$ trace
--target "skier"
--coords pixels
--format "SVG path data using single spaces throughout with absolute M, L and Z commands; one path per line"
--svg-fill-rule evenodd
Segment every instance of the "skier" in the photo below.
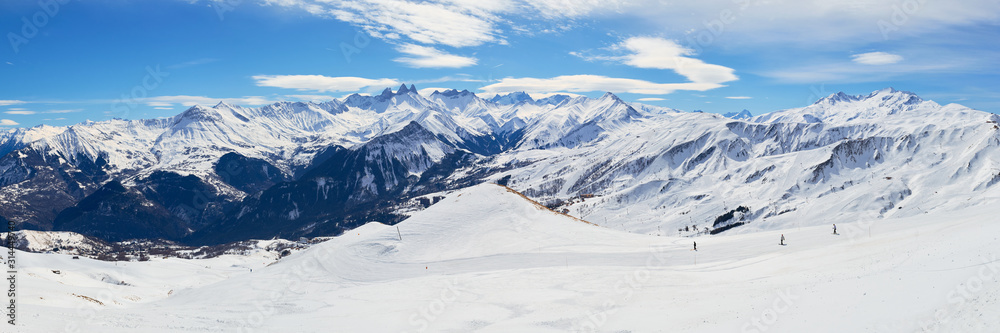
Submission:
M 837 234 L 837 229 L 836 224 L 833 224 L 833 234 L 837 235 L 835 234 Z
M 781 236 L 781 237 L 779 245 L 786 245 L 784 244 L 785 238 L 782 233 Z
M 697 251 L 697 245 L 696 241 L 694 242 L 693 243 L 693 250 L 696 251 Z

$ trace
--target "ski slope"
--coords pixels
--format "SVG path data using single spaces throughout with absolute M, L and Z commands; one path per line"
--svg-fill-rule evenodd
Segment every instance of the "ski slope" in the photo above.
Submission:
M 633 234 L 594 225 L 546 209 L 505 188 L 486 184 L 451 192 L 447 198 L 393 227 L 374 222 L 285 258 L 225 256 L 207 260 L 157 259 L 118 265 L 54 254 L 17 253 L 20 268 L 18 332 L 133 332 L 469 332 L 717 332 L 912 331 L 926 328 L 943 332 L 992 330 L 1000 321 L 1000 246 L 1000 225 L 994 222 L 996 198 L 982 198 L 983 206 L 948 213 L 853 221 L 829 220 L 822 225 L 744 234 L 690 238 Z M 837 223 L 839 235 L 831 234 L 831 223 Z M 777 245 L 781 234 L 786 237 L 786 246 Z

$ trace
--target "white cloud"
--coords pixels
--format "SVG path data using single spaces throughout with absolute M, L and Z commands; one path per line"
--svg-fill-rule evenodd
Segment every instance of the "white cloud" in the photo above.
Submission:
M 477 64 L 477 59 L 472 57 L 467 57 L 449 54 L 438 49 L 430 47 L 411 44 L 405 44 L 397 47 L 397 51 L 411 56 L 409 57 L 400 57 L 393 60 L 414 68 L 457 68 L 471 66 Z
M 638 101 L 663 101 L 667 99 L 661 98 L 639 98 Z
M 78 112 L 82 111 L 82 109 L 62 110 L 37 111 L 27 110 L 23 108 L 12 108 L 4 112 L 5 114 L 20 115 L 48 114 L 60 114 Z
M 778 70 L 768 71 L 757 73 L 760 75 L 773 78 L 785 83 L 855 83 L 887 81 L 905 75 L 916 73 L 948 73 L 960 70 L 967 70 L 968 63 L 958 62 L 939 61 L 931 62 L 927 61 L 922 63 L 902 63 L 892 66 L 876 66 L 866 65 L 850 62 L 807 64 Z
M 746 96 L 727 96 L 726 99 L 741 100 L 752 99 L 752 97 Z
M 851 56 L 853 62 L 868 65 L 885 65 L 897 63 L 903 60 L 903 57 L 899 55 L 883 52 L 868 52 L 870 53 L 857 54 Z
M 325 95 L 285 95 L 285 97 L 289 99 L 293 99 L 303 101 L 315 101 L 320 102 L 329 101 L 337 98 L 331 96 Z
M 723 87 L 722 83 L 738 80 L 732 68 L 708 63 L 690 57 L 694 52 L 671 40 L 654 37 L 631 37 L 609 48 L 613 51 L 627 51 L 626 55 L 614 56 L 602 55 L 590 56 L 575 52 L 570 53 L 589 61 L 597 60 L 612 61 L 639 68 L 660 69 L 671 70 L 691 81 L 686 83 L 654 83 L 649 81 L 588 75 L 563 76 L 551 79 L 503 79 L 500 83 L 488 86 L 525 85 L 527 89 L 533 89 L 537 86 L 566 86 L 560 90 L 573 91 L 599 91 L 626 92 L 642 94 L 668 94 L 678 90 L 690 90 L 703 91 Z M 574 87 L 567 79 L 581 79 L 580 86 Z
M 152 103 L 159 103 L 159 105 L 171 106 L 178 104 L 189 107 L 196 105 L 212 106 L 220 102 L 225 102 L 229 104 L 240 105 L 263 105 L 275 103 L 276 101 L 260 96 L 249 96 L 234 98 L 216 98 L 201 96 L 178 95 L 172 96 L 163 96 L 149 97 L 140 101 L 148 105 Z
M 694 51 L 680 45 L 675 41 L 662 38 L 650 37 L 632 37 L 615 46 L 615 48 L 627 50 L 631 53 L 621 57 L 608 57 L 612 59 L 618 58 L 624 64 L 640 68 L 665 69 L 671 70 L 693 82 L 700 83 L 722 83 L 737 80 L 737 76 L 733 74 L 734 69 L 723 66 L 706 63 L 698 59 L 687 57 L 693 55 Z
M 439 78 L 416 80 L 406 80 L 407 83 L 418 84 L 432 83 L 453 82 L 487 82 L 486 78 L 473 77 L 472 75 L 466 74 L 457 74 L 453 75 L 445 76 Z
M 314 15 L 338 19 L 363 29 L 371 36 L 392 42 L 459 47 L 472 47 L 490 43 L 506 43 L 505 35 L 512 33 L 527 35 L 572 29 L 572 20 L 609 18 L 620 21 L 628 21 L 652 30 L 677 33 L 668 36 L 691 48 L 700 49 L 716 45 L 728 46 L 765 43 L 794 43 L 831 47 L 830 42 L 861 45 L 898 36 L 940 32 L 948 28 L 983 23 L 994 24 L 1000 17 L 995 0 L 963 0 L 961 7 L 945 1 L 855 0 L 849 1 L 749 0 L 745 1 L 577 0 L 365 0 L 350 1 L 330 0 L 256 0 L 267 4 L 301 9 Z
M 0 126 L 16 126 L 20 124 L 10 119 L 0 119 Z
M 19 104 L 24 104 L 28 102 L 17 100 L 0 100 L 0 106 L 14 105 Z
M 433 87 L 429 87 L 431 88 L 423 88 L 418 90 L 418 94 L 422 95 L 423 96 L 431 96 L 429 95 L 436 91 L 443 92 L 447 90 L 450 90 L 452 88 Z
M 609 12 L 621 12 L 638 1 L 617 1 L 595 0 L 533 0 L 524 2 L 534 8 L 538 13 L 544 17 L 555 19 L 580 17 L 592 14 L 599 11 L 606 13 Z
M 629 93 L 655 95 L 662 95 L 671 93 L 678 90 L 690 90 L 703 91 L 721 87 L 721 85 L 713 83 L 656 83 L 643 80 L 624 78 L 614 78 L 596 75 L 567 75 L 547 79 L 539 78 L 505 78 L 496 83 L 479 88 L 488 94 L 495 93 L 505 93 L 521 91 L 530 93 L 571 92 L 584 92 L 605 91 L 617 93 Z
M 537 100 L 543 99 L 549 97 L 556 95 L 564 95 L 572 97 L 579 97 L 583 95 L 571 93 L 558 91 L 557 92 L 541 93 L 533 92 L 529 92 L 528 94 L 532 99 Z
M 487 43 L 503 43 L 497 23 L 502 19 L 495 14 L 513 9 L 514 1 L 487 1 L 453 0 L 422 1 L 394 0 L 333 1 L 325 0 L 262 0 L 268 4 L 300 8 L 315 15 L 333 17 L 360 27 L 374 37 L 389 40 L 399 40 L 405 38 L 418 43 L 432 45 L 438 44 L 456 47 L 478 46 Z
M 153 102 L 149 102 L 145 103 L 149 106 L 156 107 L 168 107 L 173 105 L 172 103 L 162 102 L 158 102 L 154 101 Z
M 387 87 L 400 84 L 397 80 L 391 79 L 371 79 L 356 77 L 331 77 L 320 75 L 258 75 L 253 77 L 257 86 L 296 89 L 302 91 L 333 92 L 347 92 L 360 90 L 367 87 Z

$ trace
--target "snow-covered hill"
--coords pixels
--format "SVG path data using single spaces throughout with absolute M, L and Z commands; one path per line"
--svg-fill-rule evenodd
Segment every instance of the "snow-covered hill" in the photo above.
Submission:
M 833 215 L 822 219 L 819 226 L 772 230 L 760 233 L 703 238 L 640 235 L 592 225 L 551 211 L 503 187 L 487 184 L 456 191 L 437 204 L 392 227 L 374 222 L 272 263 L 274 258 L 225 256 L 210 260 L 155 259 L 151 261 L 114 264 L 51 254 L 19 253 L 21 298 L 18 309 L 20 332 L 50 332 L 70 328 L 99 332 L 152 331 L 164 332 L 249 331 L 325 332 L 330 330 L 411 332 L 450 331 L 611 332 L 830 331 L 989 331 L 1000 319 L 1000 251 L 996 246 L 1000 225 L 990 222 L 995 210 L 980 206 L 956 213 L 936 213 L 908 218 L 862 219 L 845 223 Z M 829 223 L 838 223 L 839 235 L 832 234 Z M 989 206 L 999 203 L 995 198 L 981 200 Z M 777 245 L 783 235 L 786 246 Z

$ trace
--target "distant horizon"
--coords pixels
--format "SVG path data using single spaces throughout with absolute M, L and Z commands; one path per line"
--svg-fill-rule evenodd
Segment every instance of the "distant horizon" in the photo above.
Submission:
M 124 120 L 128 121 L 171 118 L 197 106 L 213 108 L 221 104 L 250 108 L 256 108 L 283 103 L 309 103 L 320 104 L 335 100 L 342 103 L 350 96 L 354 95 L 367 96 L 375 96 L 379 94 L 363 93 L 353 93 L 342 97 L 325 100 L 294 100 L 276 101 L 266 104 L 249 106 L 231 103 L 223 100 L 213 103 L 203 104 L 199 103 L 180 109 L 177 113 L 153 118 L 122 118 L 116 117 L 98 120 L 86 119 L 76 123 L 63 125 L 38 124 L 33 126 L 20 126 L 1 130 L 14 130 L 18 128 L 31 128 L 43 125 L 58 127 L 90 122 L 97 122 L 111 120 Z M 674 108 L 669 105 L 658 105 L 637 101 L 624 101 L 631 104 L 641 104 L 658 106 L 672 109 L 683 112 L 695 112 L 714 113 L 727 116 L 745 111 L 750 112 L 752 116 L 757 116 L 770 113 L 809 106 L 825 98 L 841 93 L 851 96 L 865 96 L 882 90 L 891 89 L 899 92 L 910 93 L 920 97 L 920 95 L 904 89 L 897 89 L 893 87 L 887 87 L 866 93 L 857 94 L 840 91 L 819 97 L 812 103 L 790 108 L 764 111 L 756 111 L 748 109 L 742 109 L 722 112 L 708 111 L 697 109 L 687 110 Z M 535 101 L 557 95 L 572 97 L 585 97 L 593 99 L 601 98 L 569 93 L 534 94 L 523 92 L 516 92 L 482 95 L 469 91 L 481 99 L 488 101 L 495 96 L 504 96 L 517 93 L 526 93 Z M 417 89 L 416 93 L 426 98 L 435 92 L 443 92 L 452 90 L 459 91 L 468 91 L 468 89 L 459 90 L 454 88 L 431 88 L 437 90 Z M 398 93 L 398 87 L 395 91 L 390 86 L 382 90 L 388 89 L 394 93 Z M 615 92 L 603 92 L 601 96 L 609 93 L 618 96 Z M 402 84 L 408 86 L 412 84 Z M 986 112 L 990 111 L 976 110 Z M 955 104 L 964 105 L 960 103 Z

